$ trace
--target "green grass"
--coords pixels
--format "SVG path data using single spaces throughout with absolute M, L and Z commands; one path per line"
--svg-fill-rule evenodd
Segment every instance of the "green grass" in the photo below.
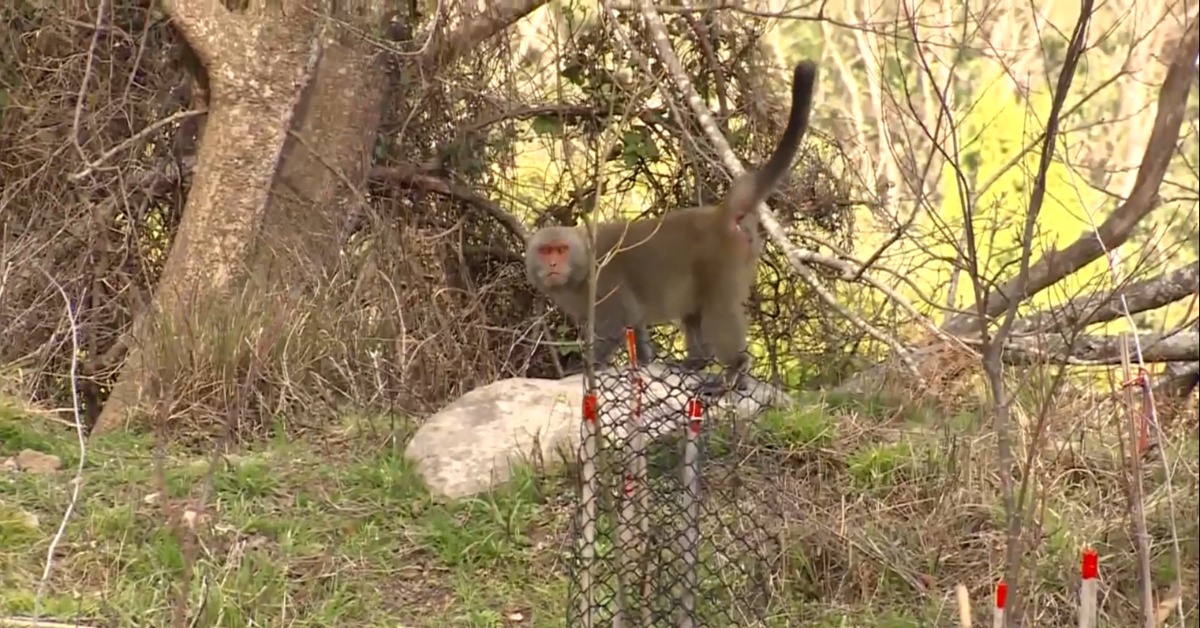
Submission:
M 446 507 L 435 504 L 408 463 L 390 452 L 342 451 L 335 461 L 326 458 L 327 448 L 274 442 L 220 460 L 212 476 L 208 515 L 200 524 L 189 596 L 192 610 L 203 608 L 199 626 L 263 626 L 500 626 L 519 614 L 532 626 L 560 626 L 566 582 L 554 547 L 543 547 L 545 539 L 560 537 L 568 514 L 545 505 L 541 485 L 528 475 L 502 491 Z M 82 497 L 60 543 L 41 609 L 42 617 L 100 619 L 115 625 L 168 626 L 173 598 L 183 577 L 186 549 L 167 522 L 151 440 L 122 436 L 93 441 L 87 456 Z M 63 457 L 65 469 L 52 475 L 10 474 L 0 499 L 0 616 L 30 616 L 45 554 L 70 497 L 69 482 L 78 456 L 70 432 L 33 428 L 37 421 L 0 415 L 0 458 L 28 447 Z M 211 459 L 169 451 L 163 463 L 166 493 L 177 506 L 201 495 Z
M 564 472 L 546 477 L 523 471 L 500 490 L 447 505 L 432 498 L 409 463 L 378 435 L 389 428 L 382 420 L 365 435 L 361 424 L 305 440 L 274 439 L 217 459 L 175 447 L 158 456 L 151 436 L 119 435 L 90 441 L 80 501 L 64 532 L 41 603 L 42 618 L 116 626 L 168 626 L 190 560 L 187 610 L 204 626 L 544 626 L 563 627 L 568 595 L 572 483 Z M 1003 523 L 990 462 L 991 445 L 944 427 L 973 423 L 961 417 L 937 418 L 896 410 L 877 399 L 833 399 L 811 395 L 792 412 L 773 412 L 760 420 L 752 438 L 755 453 L 743 473 L 748 495 L 769 495 L 787 510 L 787 542 L 772 626 L 949 626 L 955 614 L 949 593 L 957 582 L 967 583 L 981 608 L 998 570 L 996 552 Z M 1133 615 L 1135 561 L 1127 538 L 1116 458 L 1105 450 L 1058 468 L 1046 462 L 1041 541 L 1028 553 L 1027 572 L 1035 575 L 1032 597 L 1054 621 L 1069 621 L 1080 546 L 1098 545 L 1109 592 L 1104 611 L 1115 627 Z M 26 448 L 59 455 L 64 467 L 54 475 L 2 472 L 0 490 L 0 616 L 30 616 L 49 545 L 70 498 L 78 447 L 73 431 L 0 402 L 0 460 Z M 1185 557 L 1185 591 L 1197 581 L 1196 498 L 1177 490 L 1177 515 Z M 1166 511 L 1159 506 L 1148 513 L 1154 544 L 1152 570 L 1163 584 L 1175 573 L 1168 554 Z M 192 537 L 173 529 L 169 512 L 190 508 L 203 497 L 207 506 Z M 1160 496 L 1165 488 L 1149 475 L 1147 491 Z M 1195 616 L 1195 594 L 1187 595 L 1184 606 Z M 1193 436 L 1179 451 L 1197 451 Z M 1175 482 L 1188 482 L 1182 467 Z

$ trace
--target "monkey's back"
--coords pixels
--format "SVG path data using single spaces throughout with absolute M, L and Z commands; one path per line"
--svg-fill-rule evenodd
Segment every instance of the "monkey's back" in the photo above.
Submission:
M 608 267 L 602 268 L 598 276 L 598 292 L 624 288 L 631 290 L 643 308 L 642 316 L 644 324 L 656 324 L 677 320 L 685 314 L 696 312 L 708 295 L 714 292 L 741 292 L 741 282 L 733 278 L 745 276 L 748 262 L 738 258 L 729 240 L 731 232 L 721 224 L 721 206 L 703 206 L 669 212 L 659 219 L 606 223 L 597 228 L 598 259 L 615 250 Z

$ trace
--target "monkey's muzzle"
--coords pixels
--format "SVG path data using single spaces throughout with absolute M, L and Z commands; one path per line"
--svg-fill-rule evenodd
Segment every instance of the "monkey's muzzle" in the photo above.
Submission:
M 542 273 L 541 278 L 543 284 L 549 287 L 558 287 L 566 285 L 568 281 L 568 277 L 566 273 L 558 271 L 547 271 Z

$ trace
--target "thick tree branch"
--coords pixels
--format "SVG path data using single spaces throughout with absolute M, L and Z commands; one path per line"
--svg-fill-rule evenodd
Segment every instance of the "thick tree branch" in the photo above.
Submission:
M 1016 322 L 1013 329 L 1017 335 L 1044 332 L 1054 329 L 1063 330 L 1076 329 L 1082 326 L 1110 321 L 1125 316 L 1121 296 L 1131 314 L 1158 308 L 1190 296 L 1197 292 L 1197 283 L 1200 278 L 1200 262 L 1121 287 L 1114 293 L 1091 293 L 1074 298 L 1062 305 L 1035 313 Z
M 229 33 L 235 29 L 243 29 L 244 25 L 236 19 L 219 0 L 164 0 L 164 7 L 172 19 L 173 25 L 178 29 L 204 67 L 210 69 L 214 68 L 223 49 L 218 38 L 223 33 L 228 37 L 241 38 L 245 33 Z
M 987 317 L 992 318 L 1004 312 L 1012 298 L 1022 300 L 1047 288 L 1101 256 L 1106 248 L 1117 247 L 1129 238 L 1137 224 L 1157 207 L 1159 189 L 1180 137 L 1180 128 L 1185 115 L 1190 86 L 1195 76 L 1194 66 L 1195 52 L 1200 44 L 1200 20 L 1192 18 L 1169 55 L 1170 63 L 1158 100 L 1157 113 L 1135 182 L 1128 198 L 1092 233 L 1087 233 L 1061 251 L 1051 250 L 1029 270 L 1028 278 L 1016 277 L 989 293 L 984 310 Z M 968 332 L 977 326 L 974 314 L 962 314 L 951 319 L 944 327 L 948 332 L 959 334 Z M 1015 295 L 1023 282 L 1025 288 Z
M 485 3 L 482 13 L 468 20 L 449 33 L 442 32 L 435 23 L 430 43 L 417 58 L 417 62 L 421 65 L 435 64 L 441 68 L 456 61 L 464 54 L 545 4 L 547 0 L 501 0 L 496 2 Z
M 1112 365 L 1122 363 L 1121 350 L 1122 334 L 1108 335 L 1088 335 L 1078 336 L 1073 339 L 1052 335 L 1014 339 L 1006 343 L 1004 358 L 1006 363 L 1015 364 L 1041 363 L 1047 361 L 1084 365 Z M 1147 363 L 1200 361 L 1200 332 L 1180 332 L 1171 334 L 1147 333 L 1138 335 L 1143 360 Z
M 1156 379 L 1155 391 L 1168 397 L 1182 397 L 1191 393 L 1200 383 L 1200 361 L 1191 363 L 1176 363 L 1168 364 L 1165 372 Z

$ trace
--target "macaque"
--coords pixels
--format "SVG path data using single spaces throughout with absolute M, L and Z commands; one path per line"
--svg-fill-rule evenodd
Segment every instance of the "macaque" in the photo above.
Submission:
M 624 338 L 624 327 L 632 327 L 637 335 L 636 350 L 642 363 L 653 359 L 646 332 L 648 325 L 677 321 L 683 329 L 686 347 L 685 367 L 700 370 L 715 356 L 736 384 L 749 365 L 747 349 L 748 319 L 744 307 L 752 289 L 763 242 L 758 230 L 758 208 L 790 168 L 808 125 L 817 69 L 815 62 L 803 61 L 794 70 L 791 109 L 788 124 L 773 154 L 762 167 L 737 178 L 721 204 L 674 210 L 658 218 L 596 224 L 594 250 L 584 227 L 549 226 L 537 231 L 528 239 L 525 259 L 528 280 L 578 323 L 585 321 L 588 311 L 588 271 L 593 261 L 598 263 L 595 304 L 593 363 L 604 366 Z

